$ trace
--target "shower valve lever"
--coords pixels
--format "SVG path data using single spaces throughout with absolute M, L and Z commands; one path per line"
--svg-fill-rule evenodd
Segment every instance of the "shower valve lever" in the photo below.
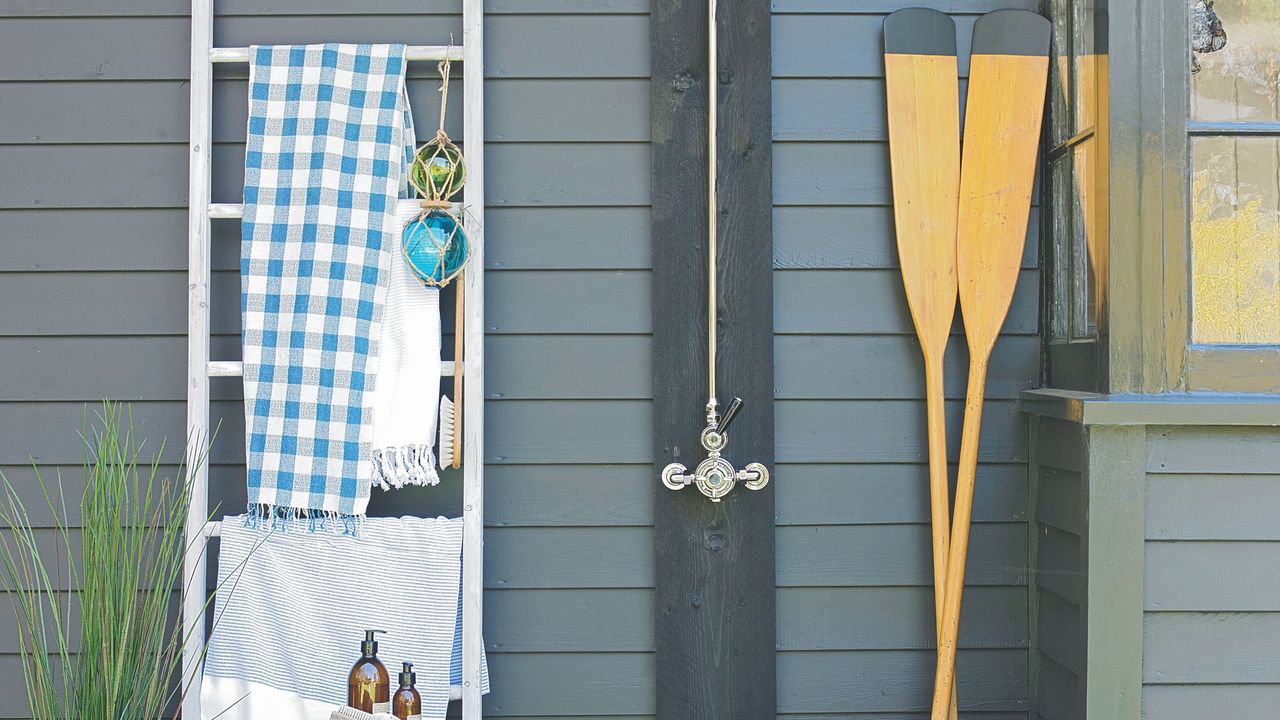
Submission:
M 741 409 L 743 405 L 743 400 L 739 397 L 735 397 L 730 403 L 719 422 L 716 428 L 717 433 L 724 434 L 735 417 Z
M 700 437 L 702 445 L 709 454 L 708 458 L 700 463 L 692 474 L 688 474 L 686 466 L 680 463 L 672 463 L 666 466 L 662 473 L 662 482 L 669 489 L 680 490 L 691 483 L 714 502 L 718 502 L 733 489 L 737 482 L 742 482 L 748 489 L 759 490 L 769 483 L 770 476 L 767 468 L 761 463 L 750 463 L 741 470 L 735 470 L 732 465 L 721 457 L 721 452 L 727 444 L 728 437 L 726 431 L 743 405 L 741 398 L 734 398 L 722 416 L 718 411 L 718 401 L 712 397 L 707 403 L 707 425 L 703 430 Z

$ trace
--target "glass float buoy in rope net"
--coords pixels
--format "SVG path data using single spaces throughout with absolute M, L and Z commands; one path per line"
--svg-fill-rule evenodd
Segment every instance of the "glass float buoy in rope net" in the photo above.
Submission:
M 405 226 L 402 241 L 402 251 L 411 271 L 428 287 L 444 287 L 464 269 L 470 257 L 469 246 L 461 217 L 453 212 L 453 197 L 462 190 L 466 176 L 464 159 L 461 152 L 441 129 L 435 137 L 417 150 L 410 168 L 409 181 L 421 198 L 422 212 Z

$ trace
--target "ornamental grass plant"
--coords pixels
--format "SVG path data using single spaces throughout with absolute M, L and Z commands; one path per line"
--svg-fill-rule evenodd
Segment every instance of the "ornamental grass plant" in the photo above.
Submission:
M 183 634 L 175 616 L 188 546 L 185 529 L 195 474 L 208 457 L 204 438 L 191 438 L 185 461 L 173 479 L 160 476 L 163 442 L 151 460 L 141 460 L 144 442 L 134 434 L 130 407 L 106 401 L 91 428 L 87 421 L 84 434 L 84 488 L 77 507 L 69 509 L 60 476 L 51 486 L 35 466 L 35 487 L 18 488 L 2 475 L 5 496 L 0 500 L 0 578 L 14 611 L 26 693 L 32 718 L 39 720 L 136 720 L 158 718 L 178 703 L 192 679 L 182 675 Z M 34 496 L 32 511 L 22 500 Z

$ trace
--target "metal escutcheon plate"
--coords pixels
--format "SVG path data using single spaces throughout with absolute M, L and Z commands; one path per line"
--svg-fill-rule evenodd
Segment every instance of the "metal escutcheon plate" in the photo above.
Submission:
M 718 500 L 728 494 L 733 488 L 736 482 L 736 474 L 732 466 L 725 460 L 719 457 L 713 457 L 705 460 L 697 466 L 695 484 L 704 495 L 714 500 Z
M 723 449 L 727 442 L 727 433 L 719 433 L 714 428 L 709 426 L 702 431 L 700 438 L 701 442 L 704 448 L 710 452 L 718 452 Z
M 661 475 L 661 479 L 665 487 L 672 490 L 680 490 L 685 487 L 685 483 L 681 480 L 677 479 L 677 476 L 683 475 L 687 469 L 683 464 L 677 463 L 671 463 L 664 468 Z
M 766 486 L 770 480 L 770 475 L 768 470 L 762 463 L 751 463 L 744 467 L 745 471 L 758 473 L 758 479 L 744 481 L 744 486 L 751 490 L 759 490 Z

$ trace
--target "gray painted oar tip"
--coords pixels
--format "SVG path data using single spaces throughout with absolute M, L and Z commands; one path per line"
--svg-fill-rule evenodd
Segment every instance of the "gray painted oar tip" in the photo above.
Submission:
M 937 10 L 922 8 L 909 8 L 894 12 L 886 17 L 883 23 L 884 54 L 929 55 L 957 55 L 955 23 L 950 16 Z
M 1006 9 L 985 14 L 976 21 L 973 32 L 972 54 L 1040 56 L 1048 57 L 1050 46 L 1051 24 L 1045 17 L 1031 11 Z

